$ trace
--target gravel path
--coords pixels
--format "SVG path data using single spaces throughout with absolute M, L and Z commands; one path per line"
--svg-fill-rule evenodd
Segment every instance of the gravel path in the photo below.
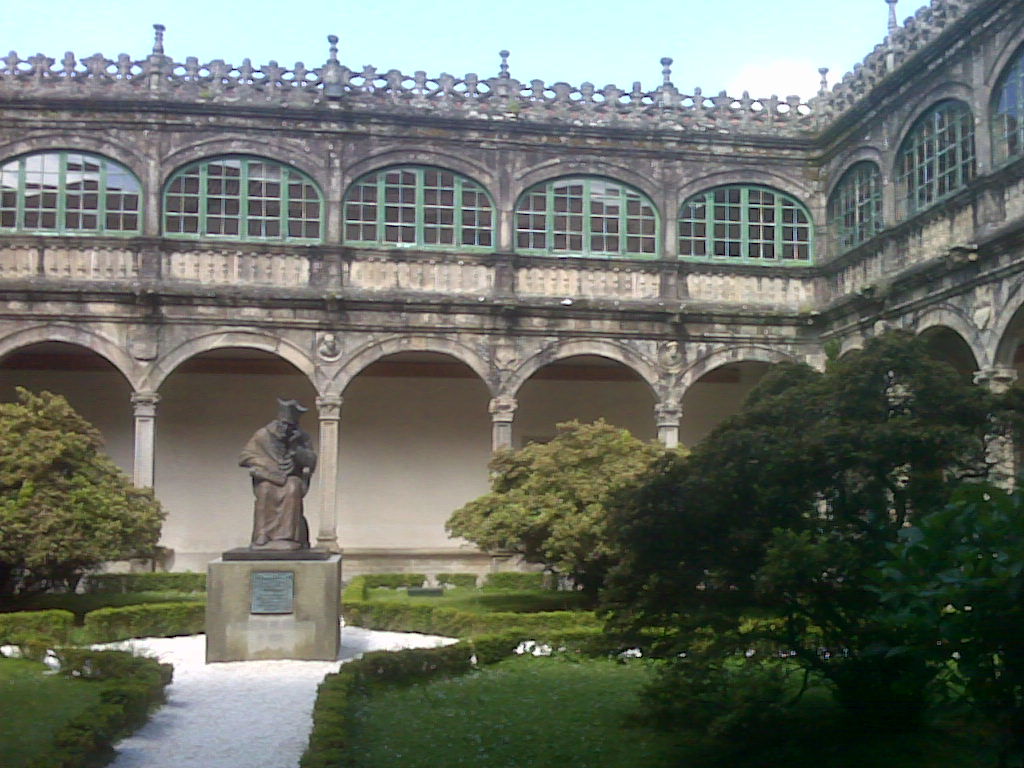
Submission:
M 139 639 L 104 647 L 130 648 L 174 665 L 174 680 L 167 690 L 168 700 L 144 727 L 117 745 L 118 754 L 112 768 L 295 768 L 306 745 L 317 686 L 327 673 L 337 671 L 340 664 L 357 657 L 366 651 L 438 646 L 455 642 L 450 638 L 407 633 L 369 631 L 356 627 L 344 627 L 339 662 L 270 661 L 205 664 L 205 636 Z

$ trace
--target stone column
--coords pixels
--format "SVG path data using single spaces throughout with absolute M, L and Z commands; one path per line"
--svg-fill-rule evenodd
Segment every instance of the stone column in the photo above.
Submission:
M 679 444 L 679 426 L 682 414 L 682 410 L 679 404 L 675 402 L 660 402 L 655 407 L 655 414 L 659 440 L 668 448 L 676 448 Z
M 1015 446 L 1008 430 L 987 435 L 986 458 L 991 467 L 990 477 L 993 483 L 1008 490 L 1012 490 L 1015 483 L 1017 466 Z M 1017 378 L 1017 373 L 1014 368 L 997 366 L 978 370 L 973 377 L 976 384 L 988 387 L 993 394 L 1002 395 L 1013 385 Z
M 490 401 L 489 406 L 492 422 L 492 453 L 512 447 L 512 427 L 517 406 L 517 402 L 515 398 L 509 395 L 499 395 Z
M 135 486 L 152 488 L 154 484 L 155 450 L 155 425 L 156 407 L 160 397 L 156 391 L 138 391 L 131 394 L 134 417 L 134 447 L 133 480 Z
M 974 375 L 974 383 L 988 387 L 993 393 L 998 395 L 1003 394 L 1015 383 L 1018 378 L 1016 368 L 1000 366 L 995 366 L 978 370 Z
M 316 399 L 319 423 L 319 451 L 317 475 L 319 479 L 320 505 L 319 527 L 315 546 L 333 552 L 340 552 L 337 536 L 338 485 L 337 480 L 338 467 L 340 411 L 343 399 L 340 395 L 327 395 Z

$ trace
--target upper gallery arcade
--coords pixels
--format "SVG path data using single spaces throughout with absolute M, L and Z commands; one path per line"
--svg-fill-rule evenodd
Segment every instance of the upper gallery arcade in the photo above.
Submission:
M 891 1 L 889 35 L 853 71 L 809 100 L 683 93 L 672 83 L 671 60 L 662 59 L 661 84 L 650 90 L 516 80 L 505 51 L 493 78 L 350 70 L 339 62 L 335 37 L 321 67 L 182 62 L 166 57 L 159 24 L 152 53 L 141 60 L 7 55 L 0 69 L 0 397 L 21 385 L 61 392 L 103 431 L 111 454 L 168 507 L 165 567 L 196 569 L 238 539 L 249 514 L 249 490 L 233 459 L 251 431 L 272 415 L 274 396 L 285 395 L 316 406 L 307 417 L 323 462 L 308 508 L 320 544 L 344 547 L 352 568 L 487 568 L 487 558 L 443 534 L 449 512 L 486 489 L 488 455 L 495 448 L 550 438 L 558 421 L 604 418 L 646 438 L 691 444 L 736 408 L 767 367 L 784 359 L 823 365 L 828 346 L 844 352 L 885 327 L 924 334 L 935 353 L 983 385 L 1007 386 L 1022 363 L 1024 231 L 1024 7 L 995 0 L 936 0 L 899 25 Z

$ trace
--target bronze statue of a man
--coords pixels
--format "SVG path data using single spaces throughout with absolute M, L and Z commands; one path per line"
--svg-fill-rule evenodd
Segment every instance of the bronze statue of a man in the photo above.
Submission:
M 317 457 L 311 446 L 310 435 L 297 426 L 301 415 L 308 410 L 293 399 L 283 400 L 278 398 L 278 418 L 255 432 L 242 451 L 238 464 L 250 470 L 255 498 L 253 531 L 250 549 L 263 550 L 289 550 L 310 549 L 308 524 L 303 514 L 303 499 L 309 488 L 310 479 L 316 467 Z

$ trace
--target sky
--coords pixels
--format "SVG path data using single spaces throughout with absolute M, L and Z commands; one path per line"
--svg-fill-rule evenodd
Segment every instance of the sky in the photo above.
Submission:
M 59 60 L 68 49 L 80 58 L 99 52 L 112 59 L 123 52 L 138 60 L 151 52 L 153 22 L 166 25 L 165 52 L 179 62 L 192 55 L 204 63 L 217 58 L 236 65 L 248 56 L 256 67 L 274 60 L 286 68 L 301 60 L 311 69 L 321 65 L 327 56 L 326 34 L 339 35 L 340 62 L 355 70 L 367 65 L 413 73 L 493 76 L 499 70 L 498 50 L 509 49 L 511 75 L 522 81 L 614 84 L 628 91 L 636 80 L 648 91 L 661 83 L 661 57 L 672 57 L 672 82 L 687 94 L 697 85 L 708 95 L 724 90 L 737 97 L 745 90 L 755 97 L 798 95 L 808 98 L 818 90 L 818 67 L 828 67 L 830 85 L 865 57 L 887 33 L 888 8 L 884 0 L 629 0 L 492 0 L 473 4 L 451 0 L 380 0 L 356 3 L 349 0 L 305 0 L 295 3 L 261 0 L 233 3 L 192 0 L 138 2 L 134 0 L 49 0 L 44 3 L 0 0 L 0 52 L 16 51 L 24 58 L 40 52 Z M 901 0 L 896 11 L 901 23 L 926 0 Z

